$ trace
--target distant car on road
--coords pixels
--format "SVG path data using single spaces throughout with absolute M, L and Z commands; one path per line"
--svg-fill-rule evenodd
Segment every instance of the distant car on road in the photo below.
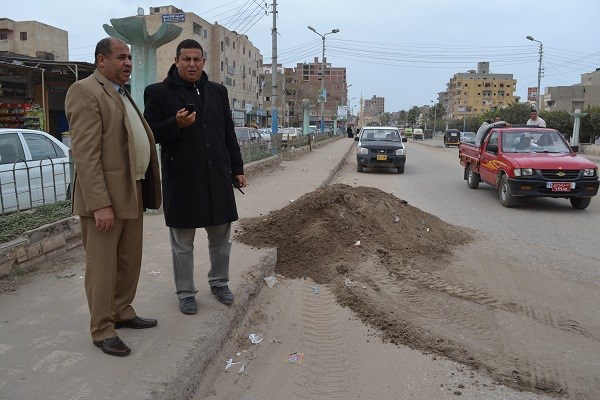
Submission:
M 416 127 L 413 131 L 412 139 L 415 140 L 424 140 L 424 133 L 423 129 L 417 128 Z
M 358 141 L 357 148 L 357 172 L 363 172 L 364 167 L 374 167 L 395 168 L 398 173 L 404 173 L 406 157 L 406 150 L 403 142 L 407 141 L 396 127 L 363 127 L 359 135 L 354 139 Z
M 263 141 L 269 143 L 271 142 L 271 129 L 265 128 L 260 128 L 262 129 L 258 129 L 260 135 Z
M 460 142 L 460 130 L 456 129 L 447 129 L 444 133 L 444 145 L 445 147 L 454 146 L 459 146 Z
M 469 144 L 474 144 L 475 142 L 476 133 L 474 132 L 460 132 L 460 142 L 471 143 Z
M 236 136 L 239 144 L 260 143 L 262 142 L 262 137 L 258 130 L 259 129 L 247 127 L 235 127 Z
M 66 145 L 47 133 L 35 130 L 6 128 L 0 130 L 0 214 L 21 210 L 26 210 L 41 205 L 70 199 L 70 168 L 68 155 L 69 149 Z

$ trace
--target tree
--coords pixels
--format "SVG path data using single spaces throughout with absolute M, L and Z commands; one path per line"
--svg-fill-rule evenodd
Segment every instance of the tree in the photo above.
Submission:
M 392 118 L 391 114 L 389 112 L 385 112 L 379 115 L 379 120 L 381 124 L 381 126 L 388 126 Z
M 415 106 L 414 106 L 408 111 L 407 116 L 407 121 L 409 125 L 415 125 L 418 117 L 420 113 L 420 111 L 419 107 Z

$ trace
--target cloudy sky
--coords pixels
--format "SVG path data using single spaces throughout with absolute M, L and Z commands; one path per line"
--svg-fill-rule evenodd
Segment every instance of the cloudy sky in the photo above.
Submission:
M 351 101 L 354 106 L 360 97 L 369 98 L 374 95 L 385 97 L 386 111 L 391 112 L 437 101 L 437 93 L 446 90 L 446 85 L 455 73 L 477 69 L 477 61 L 489 61 L 491 73 L 512 73 L 517 80 L 517 95 L 526 98 L 527 87 L 537 87 L 539 44 L 525 39 L 529 34 L 543 43 L 543 63 L 542 94 L 545 86 L 561 86 L 579 83 L 581 74 L 600 68 L 600 2 L 596 0 L 581 0 L 572 2 L 561 0 L 499 0 L 494 2 L 474 0 L 344 0 L 278 0 L 278 62 L 290 67 L 302 62 L 311 62 L 315 56 L 321 57 L 321 38 L 306 27 L 311 25 L 321 34 L 336 28 L 341 32 L 326 36 L 326 58 L 336 67 L 346 67 Z M 98 2 L 53 0 L 29 0 L 12 7 L 3 7 L 1 16 L 18 21 L 35 20 L 69 31 L 70 60 L 93 62 L 94 47 L 97 41 L 107 35 L 101 26 L 112 19 L 135 15 L 138 7 L 142 7 L 147 15 L 150 7 L 172 4 L 186 12 L 192 12 L 211 22 L 218 22 L 232 30 L 246 34 L 261 51 L 265 63 L 271 63 L 271 40 L 272 14 L 266 15 L 264 10 L 271 10 L 272 0 L 266 5 L 257 0 L 187 0 L 151 1 L 103 0 Z

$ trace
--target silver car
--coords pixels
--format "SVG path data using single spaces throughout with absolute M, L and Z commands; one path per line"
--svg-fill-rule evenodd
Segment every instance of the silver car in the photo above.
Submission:
M 34 130 L 5 128 L 0 130 L 0 214 L 21 210 L 26 210 L 40 205 L 70 199 L 69 189 L 70 179 L 69 149 L 66 145 L 47 133 Z

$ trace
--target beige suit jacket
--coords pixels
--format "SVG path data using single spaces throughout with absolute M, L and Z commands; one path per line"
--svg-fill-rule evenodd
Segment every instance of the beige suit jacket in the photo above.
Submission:
M 93 75 L 74 83 L 67 92 L 65 103 L 75 169 L 73 197 L 73 214 L 92 217 L 93 211 L 106 206 L 112 206 L 116 218 L 134 219 L 140 216 L 137 200 L 135 177 L 135 154 L 133 134 L 122 98 L 112 84 L 97 68 Z M 145 180 L 142 180 L 144 207 L 158 209 L 161 203 L 160 179 L 159 166 L 154 138 L 151 130 L 135 103 L 130 99 L 144 124 L 150 145 L 150 162 Z

